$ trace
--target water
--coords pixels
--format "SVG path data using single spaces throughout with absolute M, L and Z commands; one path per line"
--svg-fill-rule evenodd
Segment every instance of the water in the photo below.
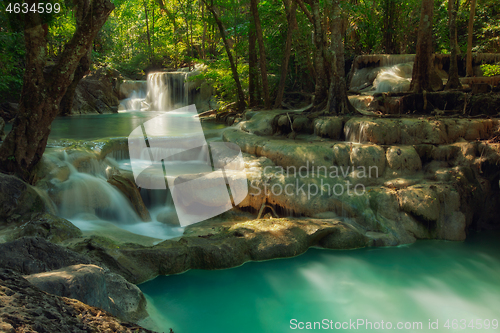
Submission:
M 388 321 L 395 327 L 400 321 L 404 332 L 498 332 L 491 329 L 477 329 L 479 323 L 492 325 L 492 320 L 500 320 L 500 244 L 498 240 L 500 233 L 471 235 L 466 242 L 421 241 L 412 245 L 393 248 L 372 248 L 349 251 L 337 251 L 310 249 L 307 253 L 295 258 L 262 262 L 251 262 L 234 269 L 215 271 L 192 270 L 180 275 L 158 277 L 139 286 L 148 299 L 152 318 L 157 322 L 160 331 L 167 332 L 172 327 L 175 333 L 210 332 L 293 332 L 301 329 L 291 329 L 300 323 L 332 321 L 334 330 L 337 323 L 361 320 L 371 322 L 374 327 L 360 325 L 356 331 L 367 332 L 387 332 Z M 447 319 L 450 326 L 456 318 L 458 327 L 462 326 L 460 320 L 465 319 L 465 329 L 449 329 L 445 327 Z M 412 325 L 421 321 L 423 329 L 404 329 L 404 325 Z M 438 329 L 429 329 L 429 321 L 438 325 Z M 476 327 L 470 329 L 471 321 Z M 351 328 L 342 331 L 355 331 Z M 383 319 L 384 329 L 380 326 Z
M 66 117 L 57 117 L 53 122 L 49 139 L 65 139 L 88 140 L 94 140 L 109 137 L 126 137 L 130 134 L 132 130 L 146 121 L 165 113 L 161 111 L 130 111 L 128 112 L 122 112 L 114 114 L 90 115 L 86 115 Z M 220 131 L 226 127 L 224 124 L 219 124 L 208 122 L 202 122 L 202 126 L 206 139 L 216 136 L 220 136 Z M 178 132 L 182 133 L 183 128 L 178 128 Z

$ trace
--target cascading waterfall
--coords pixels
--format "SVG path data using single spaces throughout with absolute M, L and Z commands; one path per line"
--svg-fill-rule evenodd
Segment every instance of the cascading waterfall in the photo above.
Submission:
M 122 224 L 126 224 L 137 223 L 140 219 L 130 205 L 128 201 L 122 193 L 114 187 L 108 183 L 104 177 L 104 167 L 99 170 L 93 165 L 93 170 L 86 170 L 90 173 L 79 172 L 75 166 L 69 161 L 68 155 L 64 153 L 64 164 L 69 170 L 69 174 L 68 179 L 62 182 L 56 181 L 52 182 L 56 190 L 59 214 L 64 217 L 70 219 L 83 215 L 85 215 L 112 221 Z M 94 159 L 91 164 L 98 164 Z
M 169 111 L 184 106 L 188 105 L 189 101 L 188 90 L 186 86 L 186 83 L 188 72 L 159 72 L 157 73 L 152 73 L 148 75 L 148 91 L 145 102 L 148 106 L 148 109 L 152 111 Z
M 188 105 L 190 100 L 187 78 L 190 72 L 178 72 L 164 72 L 150 73 L 147 78 L 147 90 L 134 90 L 130 93 L 127 98 L 121 101 L 120 106 L 120 111 L 170 111 Z

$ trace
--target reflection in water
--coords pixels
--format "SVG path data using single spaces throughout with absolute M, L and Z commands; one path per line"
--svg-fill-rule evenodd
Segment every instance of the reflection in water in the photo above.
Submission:
M 152 317 L 158 324 L 160 330 L 167 331 L 171 327 L 177 332 L 292 332 L 290 320 L 295 319 L 299 322 L 321 322 L 324 318 L 334 322 L 356 321 L 393 323 L 422 322 L 422 329 L 401 330 L 408 332 L 489 332 L 493 330 L 465 328 L 456 330 L 445 328 L 446 320 L 465 319 L 468 325 L 472 321 L 489 319 L 491 328 L 493 319 L 500 320 L 500 287 L 498 278 L 500 274 L 500 245 L 496 241 L 500 234 L 473 236 L 467 242 L 422 241 L 410 246 L 378 249 L 364 249 L 352 251 L 335 251 L 311 249 L 304 255 L 290 259 L 245 264 L 241 267 L 222 271 L 207 271 L 193 270 L 181 275 L 159 277 L 140 286 L 150 303 Z M 355 330 L 360 332 L 388 331 L 384 329 L 374 330 L 363 326 Z M 429 330 L 429 321 L 438 322 L 439 330 Z

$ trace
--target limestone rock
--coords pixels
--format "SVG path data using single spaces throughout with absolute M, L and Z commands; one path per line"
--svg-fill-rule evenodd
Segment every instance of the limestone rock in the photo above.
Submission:
M 388 148 L 386 153 L 388 172 L 392 175 L 412 174 L 422 169 L 422 163 L 420 158 L 415 149 L 411 146 L 393 146 Z
M 314 132 L 319 136 L 324 137 L 328 137 L 335 140 L 339 139 L 342 132 L 343 126 L 343 119 L 340 117 L 327 117 L 325 118 L 317 118 L 313 120 Z
M 359 146 L 357 145 L 352 147 L 350 158 L 351 163 L 357 168 L 360 167 L 364 167 L 367 173 L 371 169 L 376 169 L 379 176 L 383 174 L 385 170 L 386 159 L 385 156 L 385 152 L 383 148 L 379 146 L 375 145 L 367 145 Z

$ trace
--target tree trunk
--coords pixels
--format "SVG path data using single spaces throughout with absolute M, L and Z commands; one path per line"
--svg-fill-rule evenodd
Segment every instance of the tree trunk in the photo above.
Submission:
M 448 0 L 449 24 L 450 53 L 450 60 L 449 77 L 445 89 L 456 89 L 462 87 L 459 77 L 458 73 L 457 54 L 458 49 L 457 40 L 457 28 L 456 24 L 457 12 L 458 4 L 455 4 L 455 0 Z
M 412 80 L 410 90 L 419 93 L 423 91 L 432 91 L 431 84 L 431 74 L 432 66 L 431 62 L 432 58 L 432 26 L 433 18 L 434 0 L 422 0 L 421 14 L 418 33 L 416 54 L 415 59 L 412 76 Z
M 285 51 L 283 61 L 281 65 L 282 66 L 281 71 L 280 80 L 277 92 L 277 96 L 275 101 L 274 108 L 280 108 L 281 106 L 283 96 L 286 82 L 286 78 L 288 69 L 289 60 L 291 52 L 292 38 L 292 34 L 296 27 L 294 25 L 297 5 L 295 1 L 288 0 L 284 0 L 285 8 L 287 12 L 287 19 L 288 25 L 287 36 L 285 46 Z
M 249 106 L 253 107 L 257 106 L 259 102 L 258 93 L 258 63 L 257 65 L 258 59 L 256 45 L 256 38 L 255 25 L 251 21 L 249 31 Z
M 91 49 L 89 49 L 86 55 L 85 55 L 80 59 L 80 63 L 75 71 L 73 80 L 63 97 L 60 104 L 60 110 L 59 114 L 65 116 L 70 115 L 73 105 L 75 92 L 78 85 L 82 78 L 90 71 L 91 59 Z M 77 27 L 82 24 L 82 21 L 85 16 L 90 10 L 90 1 L 87 0 L 74 3 L 76 6 L 75 17 L 76 25 Z
M 237 109 L 239 112 L 243 112 L 245 108 L 245 98 L 239 78 L 237 70 L 230 48 L 222 22 L 218 16 L 213 5 L 213 0 L 210 6 L 206 1 L 208 0 L 203 0 L 208 9 L 212 14 L 215 20 L 220 32 L 230 64 L 231 69 L 233 76 L 233 78 L 236 84 L 238 98 L 237 105 Z
M 269 95 L 269 88 L 267 74 L 266 61 L 266 57 L 263 38 L 262 30 L 259 16 L 258 11 L 258 0 L 251 0 L 250 2 L 252 14 L 254 19 L 255 26 L 258 44 L 259 46 L 259 56 L 261 75 L 263 92 L 264 96 L 264 102 L 266 110 L 271 108 L 271 103 Z
M 202 20 L 203 24 L 202 43 L 202 59 L 205 60 L 205 53 L 206 33 L 207 27 L 206 29 L 205 14 L 205 5 L 202 1 L 201 5 L 202 9 Z
M 326 74 L 327 68 L 325 68 L 325 61 L 324 57 L 325 51 L 324 35 L 321 23 L 322 22 L 318 0 L 309 0 L 308 2 L 311 7 L 311 13 L 306 14 L 307 17 L 311 17 L 314 28 L 314 37 L 313 39 L 315 48 L 314 53 L 315 72 L 316 76 L 314 104 L 313 106 L 314 110 L 320 110 L 326 106 L 328 99 L 328 82 Z M 301 6 L 304 11 L 305 7 Z
M 348 98 L 346 85 L 345 74 L 344 47 L 342 37 L 342 22 L 343 20 L 340 9 L 339 0 L 330 0 L 332 30 L 330 47 L 331 59 L 330 63 L 331 69 L 331 78 L 327 106 L 327 112 L 331 114 L 342 114 L 354 112 L 355 108 L 351 104 Z
M 147 35 L 148 49 L 149 59 L 149 63 L 152 64 L 152 57 L 151 44 L 151 40 L 149 26 L 148 13 L 147 4 L 146 0 L 143 1 L 145 14 L 146 26 Z
M 473 72 L 472 63 L 472 52 L 473 30 L 474 18 L 475 14 L 476 0 L 471 0 L 470 5 L 470 15 L 468 29 L 467 55 L 466 60 L 466 76 L 470 77 L 474 76 Z
M 395 54 L 394 39 L 394 35 L 396 8 L 395 0 L 384 0 L 384 21 L 383 19 L 384 26 L 384 30 L 383 35 L 385 54 Z
M 84 17 L 81 23 L 77 28 L 72 38 L 66 45 L 58 63 L 54 67 L 50 73 L 44 75 L 43 70 L 46 63 L 46 53 L 47 44 L 40 14 L 31 12 L 24 14 L 24 31 L 26 51 L 26 69 L 23 80 L 23 86 L 18 113 L 11 130 L 0 147 L 0 172 L 15 173 L 25 180 L 30 181 L 32 170 L 39 161 L 44 153 L 52 122 L 59 113 L 59 105 L 67 89 L 73 80 L 73 74 L 80 63 L 80 59 L 88 52 L 93 40 L 115 6 L 108 0 L 94 0 L 91 9 Z M 27 0 L 29 7 L 37 5 L 38 1 L 33 0 Z

